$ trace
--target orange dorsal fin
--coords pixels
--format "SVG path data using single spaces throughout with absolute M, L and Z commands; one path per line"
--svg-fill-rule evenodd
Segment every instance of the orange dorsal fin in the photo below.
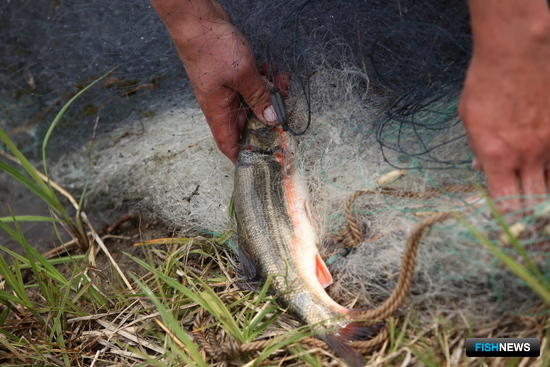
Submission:
M 316 274 L 319 281 L 321 285 L 325 288 L 332 284 L 333 283 L 333 279 L 325 263 L 319 254 L 317 254 L 315 258 L 316 266 Z

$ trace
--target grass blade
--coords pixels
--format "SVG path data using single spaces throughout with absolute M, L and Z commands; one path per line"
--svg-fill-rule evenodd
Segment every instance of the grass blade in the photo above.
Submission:
M 6 223 L 19 222 L 59 222 L 59 220 L 49 216 L 26 215 L 25 215 L 21 215 L 17 216 L 5 217 L 0 217 L 0 222 Z
M 45 187 L 37 182 L 32 180 L 21 172 L 12 166 L 4 162 L 0 161 L 0 170 L 10 175 L 30 190 L 35 196 L 39 198 L 43 201 L 50 207 L 56 209 L 59 203 L 55 196 L 49 187 Z
M 33 306 L 33 302 L 29 298 L 25 288 L 25 285 L 22 278 L 17 275 L 21 273 L 12 271 L 6 262 L 3 256 L 0 255 L 0 274 L 3 278 L 7 285 L 14 291 L 17 297 L 11 295 L 7 292 L 1 291 L 1 298 L 22 304 L 26 307 L 30 308 Z M 12 266 L 18 266 L 17 264 Z
M 486 202 L 488 203 L 491 213 L 501 228 L 503 229 L 514 248 L 517 253 L 523 258 L 528 269 L 540 279 L 544 279 L 544 276 L 538 267 L 533 263 L 528 254 L 526 250 L 520 243 L 517 237 L 511 233 L 510 227 L 504 217 L 497 208 L 494 202 L 486 195 L 485 196 Z
M 509 256 L 480 232 L 471 224 L 466 220 L 462 218 L 461 220 L 471 233 L 477 238 L 479 242 L 486 246 L 492 254 L 496 257 L 511 271 L 528 284 L 529 287 L 538 294 L 543 299 L 545 303 L 550 304 L 550 287 L 546 281 L 537 277 L 538 276 L 532 274 L 522 265 Z
M 62 208 L 61 203 L 57 199 L 53 191 L 42 179 L 34 167 L 19 150 L 3 129 L 0 129 L 0 141 L 4 143 L 13 156 L 17 158 L 18 162 L 40 189 L 38 192 L 40 197 L 44 200 L 43 196 L 47 196 L 48 198 L 47 202 L 51 202 L 50 206 L 57 208 L 58 210 Z M 10 166 L 0 161 L 0 170 L 4 170 L 8 173 L 12 174 L 9 169 Z M 19 180 L 27 186 L 24 181 Z
M 193 342 L 191 337 L 183 330 L 173 315 L 162 303 L 155 295 L 148 286 L 135 277 L 134 280 L 142 291 L 154 304 L 166 325 L 173 334 L 184 344 L 187 349 L 186 353 L 182 353 L 185 359 L 185 362 L 189 365 L 194 365 L 202 367 L 207 367 L 208 365 L 201 355 L 197 345 Z
M 57 126 L 61 119 L 65 113 L 75 100 L 101 80 L 111 73 L 115 68 L 114 68 L 98 78 L 93 81 L 70 98 L 68 102 L 64 104 L 54 118 L 47 131 L 44 137 L 42 144 L 42 161 L 44 172 L 47 176 L 47 168 L 46 149 L 50 138 L 54 130 Z
M 241 342 L 245 342 L 245 338 L 232 314 L 227 308 L 223 302 L 209 286 L 197 278 L 193 278 L 193 281 L 200 284 L 203 288 L 203 289 L 200 293 L 196 291 L 184 286 L 174 279 L 163 273 L 141 260 L 128 254 L 127 254 L 130 258 L 143 267 L 160 278 L 168 285 L 198 304 L 216 318 L 217 321 L 221 323 L 230 335 L 237 340 Z

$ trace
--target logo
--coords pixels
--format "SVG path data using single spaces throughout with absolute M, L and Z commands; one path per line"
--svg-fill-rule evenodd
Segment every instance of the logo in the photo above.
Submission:
M 540 341 L 535 338 L 467 338 L 465 343 L 466 353 L 467 357 L 538 357 L 540 354 Z

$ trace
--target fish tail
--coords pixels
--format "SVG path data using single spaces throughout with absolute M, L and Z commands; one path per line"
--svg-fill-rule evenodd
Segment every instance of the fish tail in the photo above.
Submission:
M 374 326 L 362 326 L 356 322 L 349 322 L 347 325 L 340 329 L 340 331 L 335 334 L 326 334 L 319 337 L 350 367 L 361 367 L 365 365 L 365 361 L 361 354 L 347 343 L 350 341 L 365 340 L 374 337 L 379 331 L 380 327 Z
M 363 340 L 369 339 L 375 336 L 378 332 L 381 327 L 375 326 L 362 326 L 356 322 L 350 322 L 337 333 L 346 340 L 352 341 Z
M 339 357 L 345 362 L 347 366 L 352 367 L 362 367 L 365 365 L 365 361 L 362 355 L 348 344 L 346 339 L 342 336 L 337 334 L 326 334 L 319 337 L 329 346 L 329 348 Z

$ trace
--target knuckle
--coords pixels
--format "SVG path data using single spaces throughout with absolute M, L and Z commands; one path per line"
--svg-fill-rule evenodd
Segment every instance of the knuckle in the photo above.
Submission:
M 482 148 L 479 153 L 481 164 L 485 167 L 493 167 L 503 169 L 509 169 L 515 166 L 517 160 L 515 155 L 511 154 L 501 147 L 489 144 Z
M 231 65 L 234 76 L 236 81 L 242 80 L 248 80 L 252 76 L 259 73 L 257 69 L 256 65 L 253 59 L 248 54 L 247 56 L 246 51 L 242 55 L 234 60 Z
M 487 166 L 497 166 L 503 168 L 508 168 L 510 165 L 511 167 L 510 160 L 507 160 L 505 155 L 503 152 L 495 150 L 491 150 L 483 152 L 483 159 L 486 163 Z
M 260 104 L 264 103 L 268 98 L 269 96 L 266 86 L 260 85 L 252 89 L 250 94 L 249 95 L 246 99 L 249 106 L 253 108 Z

